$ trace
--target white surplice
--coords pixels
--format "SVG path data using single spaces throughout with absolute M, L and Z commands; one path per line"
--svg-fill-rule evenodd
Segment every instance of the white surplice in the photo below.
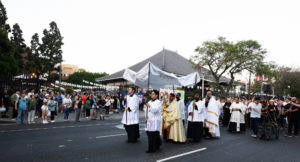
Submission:
M 245 124 L 245 120 L 244 117 L 246 109 L 245 108 L 244 104 L 240 102 L 239 103 L 233 102 L 230 107 L 230 111 L 231 115 L 230 122 L 236 123 L 237 127 L 236 125 L 236 131 L 239 132 L 240 130 L 240 123 Z M 233 111 L 233 109 L 238 109 L 241 111 Z
M 162 106 L 161 102 L 157 99 L 158 100 L 152 101 L 152 100 L 147 103 L 150 105 L 150 108 L 148 108 L 148 112 L 146 107 L 145 116 L 148 116 L 147 124 L 145 130 L 148 131 L 160 131 L 161 129 L 161 110 Z
M 189 105 L 188 110 L 188 114 L 190 114 L 192 111 L 194 115 L 193 116 L 193 117 L 189 115 L 188 118 L 188 121 L 193 122 L 204 122 L 205 114 L 205 107 L 204 103 L 205 105 L 204 101 L 199 100 L 198 102 L 194 101 L 191 104 Z M 198 110 L 196 110 L 193 106 L 193 104 L 194 102 L 196 103 Z
M 126 125 L 131 125 L 140 123 L 139 122 L 139 100 L 138 96 L 134 94 L 133 96 L 128 95 L 127 98 L 127 102 L 125 103 L 127 103 L 126 107 L 129 107 L 131 111 L 127 110 L 129 111 L 124 111 L 123 117 L 121 122 Z M 126 112 L 127 114 L 127 122 L 126 119 Z
M 180 101 L 177 101 L 181 112 L 181 116 L 182 120 L 185 120 L 185 105 L 183 100 L 178 100 Z

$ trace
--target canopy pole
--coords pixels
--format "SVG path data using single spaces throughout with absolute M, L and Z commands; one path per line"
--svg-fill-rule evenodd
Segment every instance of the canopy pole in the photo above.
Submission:
M 149 64 L 148 69 L 149 67 L 148 72 L 148 92 L 150 88 L 150 61 Z M 147 128 L 148 114 L 148 106 L 146 106 L 146 128 Z M 150 99 L 147 100 L 150 101 Z M 148 103 L 148 102 L 147 101 L 147 103 Z

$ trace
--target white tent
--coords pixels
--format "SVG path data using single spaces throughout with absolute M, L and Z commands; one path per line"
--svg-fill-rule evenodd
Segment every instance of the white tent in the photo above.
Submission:
M 174 74 L 163 71 L 150 62 L 148 62 L 144 67 L 137 72 L 135 72 L 129 69 L 125 69 L 123 76 L 123 78 L 142 88 L 147 89 L 147 88 L 158 89 L 167 86 L 171 85 L 186 86 L 192 86 L 199 82 L 200 82 L 201 79 L 197 71 L 186 76 L 178 77 Z

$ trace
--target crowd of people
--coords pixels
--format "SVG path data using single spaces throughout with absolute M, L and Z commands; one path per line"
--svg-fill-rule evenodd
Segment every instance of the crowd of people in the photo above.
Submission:
M 220 130 L 220 126 L 227 127 L 229 132 L 244 132 L 248 126 L 253 132 L 252 137 L 257 139 L 259 131 L 262 135 L 269 136 L 261 129 L 267 126 L 265 121 L 268 120 L 276 131 L 285 130 L 286 125 L 288 129 L 285 136 L 298 138 L 298 125 L 300 117 L 300 104 L 295 97 L 285 99 L 284 101 L 277 98 L 264 99 L 260 97 L 255 97 L 249 100 L 237 97 L 225 99 L 221 99 L 213 95 L 211 91 L 207 92 L 206 97 L 202 99 L 198 93 L 194 94 L 194 99 L 190 99 L 186 104 L 180 99 L 180 94 L 171 94 L 167 97 L 163 96 L 159 98 L 159 92 L 153 89 L 150 99 L 146 103 L 145 119 L 146 123 L 146 133 L 148 137 L 148 148 L 147 153 L 155 152 L 160 149 L 162 142 L 161 135 L 166 142 L 180 143 L 184 143 L 189 139 L 195 142 L 199 142 L 204 137 L 208 139 L 221 137 Z M 140 138 L 139 129 L 139 102 L 138 98 L 135 94 L 135 87 L 130 87 L 126 105 L 124 105 L 125 109 L 122 121 L 124 125 L 128 138 L 127 142 L 134 143 Z M 185 127 L 187 127 L 187 131 L 185 131 Z M 187 119 L 187 126 L 185 125 Z
M 63 113 L 65 122 L 69 121 L 69 113 L 75 111 L 75 121 L 78 122 L 80 121 L 80 117 L 85 118 L 89 120 L 95 120 L 99 118 L 99 120 L 105 120 L 105 117 L 109 116 L 109 112 L 112 111 L 119 112 L 121 103 L 118 94 L 114 93 L 110 94 L 98 92 L 84 93 L 79 92 L 75 92 L 68 94 L 65 92 L 56 92 L 49 90 L 43 90 L 37 94 L 33 88 L 31 91 L 27 92 L 26 90 L 22 91 L 17 91 L 10 96 L 6 89 L 0 95 L 0 106 L 5 109 L 2 113 L 2 118 L 9 118 L 8 113 L 9 109 L 12 109 L 12 114 L 11 116 L 12 120 L 16 120 L 17 124 L 23 124 L 26 123 L 24 119 L 27 114 L 27 120 L 28 124 L 32 124 L 36 122 L 34 119 L 41 118 L 43 124 L 47 124 L 50 122 L 52 123 L 56 121 L 55 119 L 58 113 Z
M 19 124 L 24 123 L 25 114 L 27 113 L 29 124 L 34 123 L 37 117 L 42 117 L 42 124 L 47 124 L 50 116 L 50 122 L 55 122 L 55 116 L 59 113 L 63 113 L 65 122 L 69 121 L 69 111 L 75 111 L 75 122 L 80 121 L 80 117 L 89 120 L 105 120 L 111 111 L 119 112 L 120 110 L 124 111 L 122 121 L 128 137 L 127 143 L 135 143 L 140 137 L 139 126 L 140 120 L 139 111 L 144 109 L 146 125 L 145 128 L 148 138 L 148 153 L 158 151 L 162 143 L 161 135 L 166 142 L 183 143 L 190 139 L 195 142 L 199 142 L 203 138 L 208 139 L 221 137 L 220 127 L 225 127 L 229 132 L 234 133 L 243 132 L 247 129 L 252 129 L 253 132 L 252 137 L 257 138 L 259 134 L 267 123 L 278 131 L 285 131 L 285 137 L 298 137 L 298 133 L 300 118 L 300 104 L 296 97 L 282 99 L 276 98 L 270 98 L 254 97 L 250 99 L 235 97 L 226 99 L 213 96 L 212 91 L 207 91 L 206 96 L 202 99 L 199 93 L 195 93 L 193 98 L 188 98 L 186 103 L 179 93 L 174 95 L 173 93 L 160 96 L 159 91 L 153 90 L 150 95 L 149 99 L 142 99 L 136 94 L 135 87 L 128 87 L 128 94 L 123 98 L 116 93 L 110 94 L 95 92 L 87 93 L 75 92 L 71 94 L 57 92 L 46 90 L 36 93 L 33 89 L 29 92 L 23 91 L 18 91 L 9 96 L 6 89 L 0 96 L 2 107 L 6 107 L 6 111 L 2 113 L 2 117 L 7 117 L 7 112 L 12 104 L 13 108 L 12 117 Z

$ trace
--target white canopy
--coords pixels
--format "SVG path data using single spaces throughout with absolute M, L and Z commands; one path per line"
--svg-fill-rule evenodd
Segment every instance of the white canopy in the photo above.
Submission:
M 198 71 L 185 76 L 179 77 L 172 73 L 170 73 L 163 71 L 150 62 L 148 62 L 142 69 L 137 72 L 135 72 L 129 69 L 125 69 L 125 71 L 123 75 L 123 78 L 142 88 L 146 89 L 148 88 L 157 89 L 162 88 L 168 85 L 188 86 L 192 86 L 201 81 Z

